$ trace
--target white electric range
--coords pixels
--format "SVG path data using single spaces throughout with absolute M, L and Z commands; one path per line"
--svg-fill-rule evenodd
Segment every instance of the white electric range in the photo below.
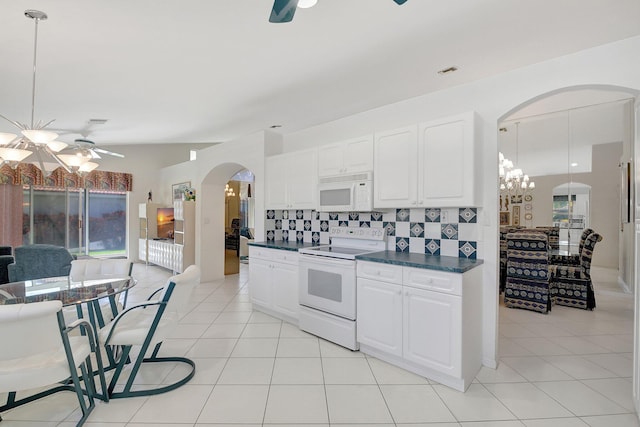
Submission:
M 299 290 L 300 315 L 299 328 L 352 350 L 358 350 L 356 338 L 356 256 L 368 253 L 386 250 L 386 233 L 385 228 L 333 227 L 329 229 L 331 244 L 300 249 L 299 267 L 300 271 Z

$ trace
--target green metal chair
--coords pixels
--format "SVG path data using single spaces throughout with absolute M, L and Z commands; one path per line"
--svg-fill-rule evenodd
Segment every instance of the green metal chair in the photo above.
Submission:
M 110 323 L 99 331 L 99 340 L 104 346 L 112 349 L 121 348 L 115 370 L 108 387 L 109 398 L 119 398 L 160 394 L 176 389 L 189 381 L 195 373 L 195 363 L 190 359 L 183 357 L 159 357 L 158 353 L 163 341 L 177 325 L 180 317 L 184 314 L 193 289 L 200 281 L 200 269 L 193 264 L 181 274 L 171 277 L 165 286 L 152 294 L 147 301 L 132 306 L 123 311 Z M 132 386 L 143 363 L 156 363 L 158 362 L 180 362 L 190 366 L 189 372 L 181 379 L 171 384 L 150 389 L 131 391 Z M 133 346 L 140 347 L 138 355 L 133 363 L 130 374 L 122 391 L 117 392 L 113 391 L 128 361 Z M 150 357 L 145 357 L 149 349 L 153 349 Z
M 62 311 L 62 302 L 55 300 L 24 304 L 0 305 L 0 336 L 2 340 L 0 347 L 0 392 L 7 393 L 7 402 L 0 407 L 0 413 L 60 391 L 72 391 L 76 393 L 82 414 L 77 426 L 82 426 L 94 408 L 95 383 L 92 375 L 91 352 L 96 349 L 92 326 L 86 320 L 78 320 L 65 327 Z M 16 400 L 16 392 L 27 390 L 36 392 Z M 85 334 L 70 333 L 75 329 L 81 327 Z M 82 375 L 78 376 L 78 367 Z M 39 389 L 47 387 L 44 391 Z

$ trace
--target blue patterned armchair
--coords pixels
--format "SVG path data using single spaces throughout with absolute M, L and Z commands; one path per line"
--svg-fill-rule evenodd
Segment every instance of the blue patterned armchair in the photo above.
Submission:
M 504 300 L 505 306 L 512 308 L 519 308 L 546 313 L 551 309 L 551 301 L 549 293 L 548 254 L 548 235 L 543 231 L 526 230 L 507 234 L 506 238 L 507 244 L 507 267 Z
M 580 265 L 551 265 L 549 269 L 550 277 L 551 297 L 554 304 L 567 306 L 584 309 L 593 310 L 596 306 L 594 290 L 590 274 L 590 269 L 593 253 L 596 243 L 602 240 L 602 236 L 594 232 L 586 238 L 580 254 Z

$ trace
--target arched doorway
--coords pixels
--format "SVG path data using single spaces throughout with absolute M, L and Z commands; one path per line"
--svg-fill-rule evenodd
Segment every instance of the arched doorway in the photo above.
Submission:
M 255 177 L 251 171 L 244 169 L 234 175 L 225 185 L 225 275 L 239 273 L 240 263 L 248 261 L 248 241 L 253 238 L 255 219 L 255 206 L 254 202 L 255 188 Z

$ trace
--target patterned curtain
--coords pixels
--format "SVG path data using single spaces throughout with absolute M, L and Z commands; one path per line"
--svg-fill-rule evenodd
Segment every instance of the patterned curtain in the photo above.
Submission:
M 73 173 L 68 173 L 61 166 L 56 169 L 46 177 L 35 164 L 20 163 L 15 170 L 5 164 L 0 169 L 0 184 L 23 185 L 41 186 L 57 188 L 86 188 L 98 190 L 123 191 L 132 191 L 132 175 L 128 173 L 101 171 L 93 171 L 84 176 Z

